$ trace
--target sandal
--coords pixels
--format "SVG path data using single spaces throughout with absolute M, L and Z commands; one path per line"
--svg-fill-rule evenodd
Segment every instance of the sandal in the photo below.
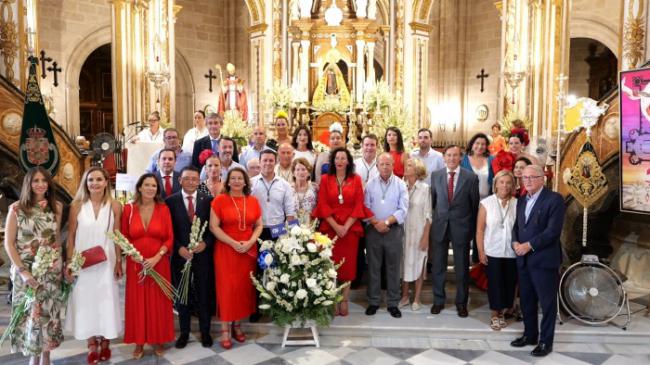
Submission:
M 241 343 L 245 342 L 246 338 L 246 337 L 242 330 L 241 329 L 241 325 L 239 324 L 233 324 L 232 328 L 233 332 L 233 336 L 236 340 L 237 341 Z
M 137 359 L 141 359 L 144 355 L 144 346 L 142 345 L 136 345 L 135 349 L 133 353 L 133 358 L 137 360 Z
M 409 305 L 409 300 L 408 298 L 404 298 L 399 302 L 398 307 L 399 308 L 403 308 Z
M 96 339 L 93 341 L 88 341 L 88 345 L 87 346 L 88 350 L 87 361 L 88 364 L 96 364 L 99 362 L 100 356 L 98 352 L 97 353 L 98 346 L 98 342 Z
M 498 320 L 500 328 L 504 328 L 507 327 L 507 322 L 504 316 L 505 315 L 500 315 L 499 317 L 498 315 Z
M 232 348 L 232 343 L 230 337 L 228 337 L 224 340 L 225 339 L 222 339 L 219 341 L 222 348 L 226 349 L 227 350 L 231 348 Z M 220 333 L 224 334 L 230 334 L 231 331 L 228 329 L 224 330 L 221 330 Z
M 165 353 L 165 348 L 163 344 L 159 344 L 155 346 L 154 350 L 154 354 L 158 357 L 163 357 Z
M 490 324 L 491 329 L 496 331 L 500 331 L 501 328 L 499 324 L 499 318 L 497 317 L 491 317 Z
M 99 357 L 99 361 L 106 361 L 110 359 L 111 358 L 110 341 L 111 340 L 106 339 L 102 339 L 100 343 L 101 350 L 100 351 Z

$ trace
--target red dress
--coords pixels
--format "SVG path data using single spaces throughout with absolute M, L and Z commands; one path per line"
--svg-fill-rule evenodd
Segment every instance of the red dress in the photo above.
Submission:
M 214 256 L 216 287 L 217 313 L 221 321 L 237 321 L 250 315 L 256 311 L 256 304 L 255 289 L 250 278 L 250 273 L 255 273 L 257 257 L 257 245 L 253 245 L 247 253 L 239 253 L 226 243 L 217 240 Z M 240 241 L 250 240 L 254 225 L 261 216 L 261 209 L 258 201 L 254 196 L 236 197 L 231 198 L 229 194 L 221 194 L 213 200 L 211 206 L 213 211 L 220 220 L 220 227 L 226 234 L 235 240 Z M 244 214 L 244 198 L 246 202 L 245 217 L 245 231 L 239 229 L 239 216 Z
M 389 153 L 392 157 L 394 161 L 393 172 L 393 174 L 399 177 L 400 178 L 402 178 L 404 174 L 404 165 L 402 161 L 402 157 L 404 153 L 405 152 L 389 151 Z
M 342 188 L 343 204 L 339 202 L 336 175 L 324 174 L 321 178 L 317 204 L 311 215 L 316 218 L 320 218 L 320 231 L 332 238 L 336 237 L 335 231 L 324 218 L 331 216 L 338 224 L 343 225 L 349 217 L 358 218 L 344 237 L 339 237 L 336 241 L 333 248 L 333 261 L 338 264 L 345 258 L 344 264 L 338 269 L 338 281 L 351 281 L 355 279 L 356 271 L 358 244 L 359 238 L 363 236 L 364 231 L 360 221 L 373 215 L 364 205 L 364 196 L 361 178 L 356 173 L 344 180 Z
M 163 293 L 155 282 L 149 277 L 142 278 L 138 276 L 143 266 L 127 257 L 126 262 L 125 324 L 124 343 L 135 343 L 139 345 L 165 343 L 174 340 L 175 336 L 174 331 L 172 302 Z M 173 247 L 173 234 L 171 216 L 168 207 L 163 202 L 155 205 L 148 228 L 144 228 L 138 206 L 134 204 L 126 204 L 121 219 L 121 232 L 146 259 L 152 257 L 159 252 L 164 245 L 167 249 L 167 254 L 153 267 L 164 279 L 171 280 L 170 267 L 170 254 Z

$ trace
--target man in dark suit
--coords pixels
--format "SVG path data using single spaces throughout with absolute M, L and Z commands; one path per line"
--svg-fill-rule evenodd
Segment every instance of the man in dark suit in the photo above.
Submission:
M 561 195 L 544 188 L 544 171 L 539 165 L 529 165 L 523 170 L 522 179 L 527 195 L 519 198 L 517 205 L 517 213 L 512 235 L 512 244 L 516 254 L 519 273 L 520 302 L 524 321 L 524 335 L 511 342 L 511 346 L 518 347 L 538 344 L 530 355 L 537 356 L 547 356 L 552 350 L 557 309 L 557 295 L 559 283 L 559 269 L 562 259 L 562 252 L 560 239 L 565 213 L 565 205 Z M 542 309 L 541 336 L 538 324 L 538 302 Z
M 215 305 L 215 292 L 213 258 L 214 237 L 207 226 L 203 235 L 203 239 L 197 248 L 192 251 L 188 250 L 189 238 L 193 218 L 197 217 L 202 223 L 209 221 L 211 205 L 211 201 L 208 196 L 197 191 L 199 182 L 199 170 L 191 165 L 183 169 L 180 174 L 181 191 L 170 196 L 165 201 L 169 208 L 172 217 L 174 236 L 174 246 L 171 259 L 172 281 L 174 287 L 178 288 L 184 266 L 187 260 L 192 260 L 192 276 L 187 306 L 177 302 L 176 307 L 179 319 L 180 334 L 176 342 L 175 347 L 180 349 L 186 346 L 189 338 L 192 297 L 191 287 L 195 289 L 197 299 L 200 334 L 202 347 L 211 347 L 213 342 L 210 332 L 210 321 Z
M 192 165 L 200 169 L 202 166 L 199 161 L 199 156 L 201 152 L 207 149 L 212 150 L 215 155 L 219 156 L 219 143 L 221 136 L 220 131 L 223 125 L 223 119 L 218 113 L 210 113 L 206 118 L 206 125 L 208 129 L 208 135 L 196 140 L 194 144 L 192 158 Z
M 175 171 L 176 155 L 175 150 L 165 148 L 160 151 L 158 159 L 158 171 L 155 172 L 158 182 L 161 187 L 161 195 L 164 200 L 169 196 L 181 190 L 180 180 L 178 179 L 180 175 L 179 173 Z
M 431 314 L 438 314 L 444 307 L 446 298 L 445 287 L 445 278 L 447 269 L 448 249 L 450 240 L 453 251 L 454 265 L 454 271 L 456 278 L 456 296 L 455 300 L 458 317 L 467 317 L 469 266 L 469 254 L 470 242 L 475 236 L 476 223 L 479 202 L 478 177 L 473 172 L 460 167 L 461 155 L 460 146 L 450 145 L 445 148 L 443 155 L 446 167 L 432 173 L 431 180 L 433 216 L 432 226 L 433 256 L 432 279 L 433 283 L 434 299 Z

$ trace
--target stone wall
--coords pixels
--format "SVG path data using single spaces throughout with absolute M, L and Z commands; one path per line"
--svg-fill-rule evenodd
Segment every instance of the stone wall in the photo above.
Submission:
M 597 40 L 606 45 L 615 55 L 619 56 L 619 43 L 621 27 L 621 13 L 622 0 L 572 0 L 572 7 L 570 13 L 570 21 L 569 32 L 571 38 L 589 38 Z
M 568 94 L 578 97 L 588 97 L 589 89 L 588 81 L 589 75 L 589 65 L 585 60 L 589 55 L 588 45 L 594 41 L 587 38 L 575 38 L 571 40 L 570 58 L 569 63 L 570 67 L 569 74 L 569 83 Z

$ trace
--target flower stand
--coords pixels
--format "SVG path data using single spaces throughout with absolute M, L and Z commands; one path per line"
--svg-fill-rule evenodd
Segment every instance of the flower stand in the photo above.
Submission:
M 282 348 L 285 348 L 288 344 L 289 346 L 308 345 L 313 345 L 318 348 L 320 347 L 319 336 L 318 330 L 316 324 L 312 321 L 308 321 L 304 323 L 304 325 L 297 321 L 289 325 L 285 326 L 282 343 Z M 291 329 L 295 329 L 296 328 L 310 328 L 312 336 L 312 339 L 294 340 L 289 340 L 288 337 Z

